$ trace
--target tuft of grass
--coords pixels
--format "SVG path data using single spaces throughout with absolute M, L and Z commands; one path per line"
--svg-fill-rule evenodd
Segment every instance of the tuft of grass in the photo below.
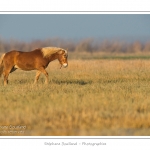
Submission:
M 86 135 L 148 135 L 150 134 L 149 126 L 150 128 L 150 103 L 149 99 L 150 95 L 149 89 L 150 79 L 150 60 L 102 60 L 70 60 L 68 68 L 60 70 L 57 62 L 52 62 L 49 66 L 47 70 L 49 74 L 49 85 L 44 84 L 45 77 L 42 75 L 37 85 L 33 85 L 35 71 L 26 72 L 18 70 L 10 75 L 9 80 L 9 86 L 4 87 L 1 78 L 0 91 L 0 126 L 4 126 L 15 125 L 13 126 L 23 125 L 27 126 L 23 134 L 18 133 L 10 134 L 13 135 Z M 0 135 L 10 135 L 2 133 L 2 128 L 0 128 Z

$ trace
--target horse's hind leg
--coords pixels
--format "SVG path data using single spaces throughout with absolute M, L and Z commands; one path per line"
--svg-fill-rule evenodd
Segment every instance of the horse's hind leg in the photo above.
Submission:
M 8 83 L 8 78 L 10 71 L 6 70 L 3 72 L 4 80 L 4 85 L 5 87 Z
M 10 69 L 6 68 L 8 69 L 4 69 L 3 73 L 4 79 L 4 86 L 8 84 L 8 77 L 10 73 L 16 70 L 15 68 L 11 67 L 8 68 Z
M 37 71 L 36 74 L 34 84 L 36 84 L 40 76 L 41 72 L 42 71 Z

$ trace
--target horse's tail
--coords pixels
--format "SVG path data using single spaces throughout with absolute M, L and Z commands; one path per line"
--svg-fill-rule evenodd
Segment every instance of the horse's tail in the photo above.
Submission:
M 3 54 L 0 59 L 0 78 L 3 72 L 4 65 L 3 64 L 3 59 L 5 55 L 6 54 Z

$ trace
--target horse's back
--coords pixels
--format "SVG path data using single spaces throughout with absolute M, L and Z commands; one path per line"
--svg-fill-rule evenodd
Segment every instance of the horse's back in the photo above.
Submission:
M 41 49 L 35 49 L 35 50 L 28 52 L 20 52 L 19 57 L 20 57 L 28 59 L 32 58 L 33 59 L 39 57 L 43 56 L 42 55 L 42 54 L 40 50 Z
M 19 61 L 19 59 L 24 60 L 32 59 L 33 61 L 33 58 L 38 56 L 38 58 L 41 54 L 40 50 L 38 49 L 28 52 L 25 52 L 14 50 L 11 51 L 6 53 L 5 55 L 5 59 L 7 59 L 7 61 L 11 60 L 9 61 L 13 60 L 14 60 L 14 61 L 18 59 Z

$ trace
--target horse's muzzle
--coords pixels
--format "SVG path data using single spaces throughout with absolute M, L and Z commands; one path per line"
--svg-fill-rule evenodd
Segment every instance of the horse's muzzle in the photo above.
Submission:
M 69 65 L 66 63 L 64 63 L 63 66 L 65 68 Z

